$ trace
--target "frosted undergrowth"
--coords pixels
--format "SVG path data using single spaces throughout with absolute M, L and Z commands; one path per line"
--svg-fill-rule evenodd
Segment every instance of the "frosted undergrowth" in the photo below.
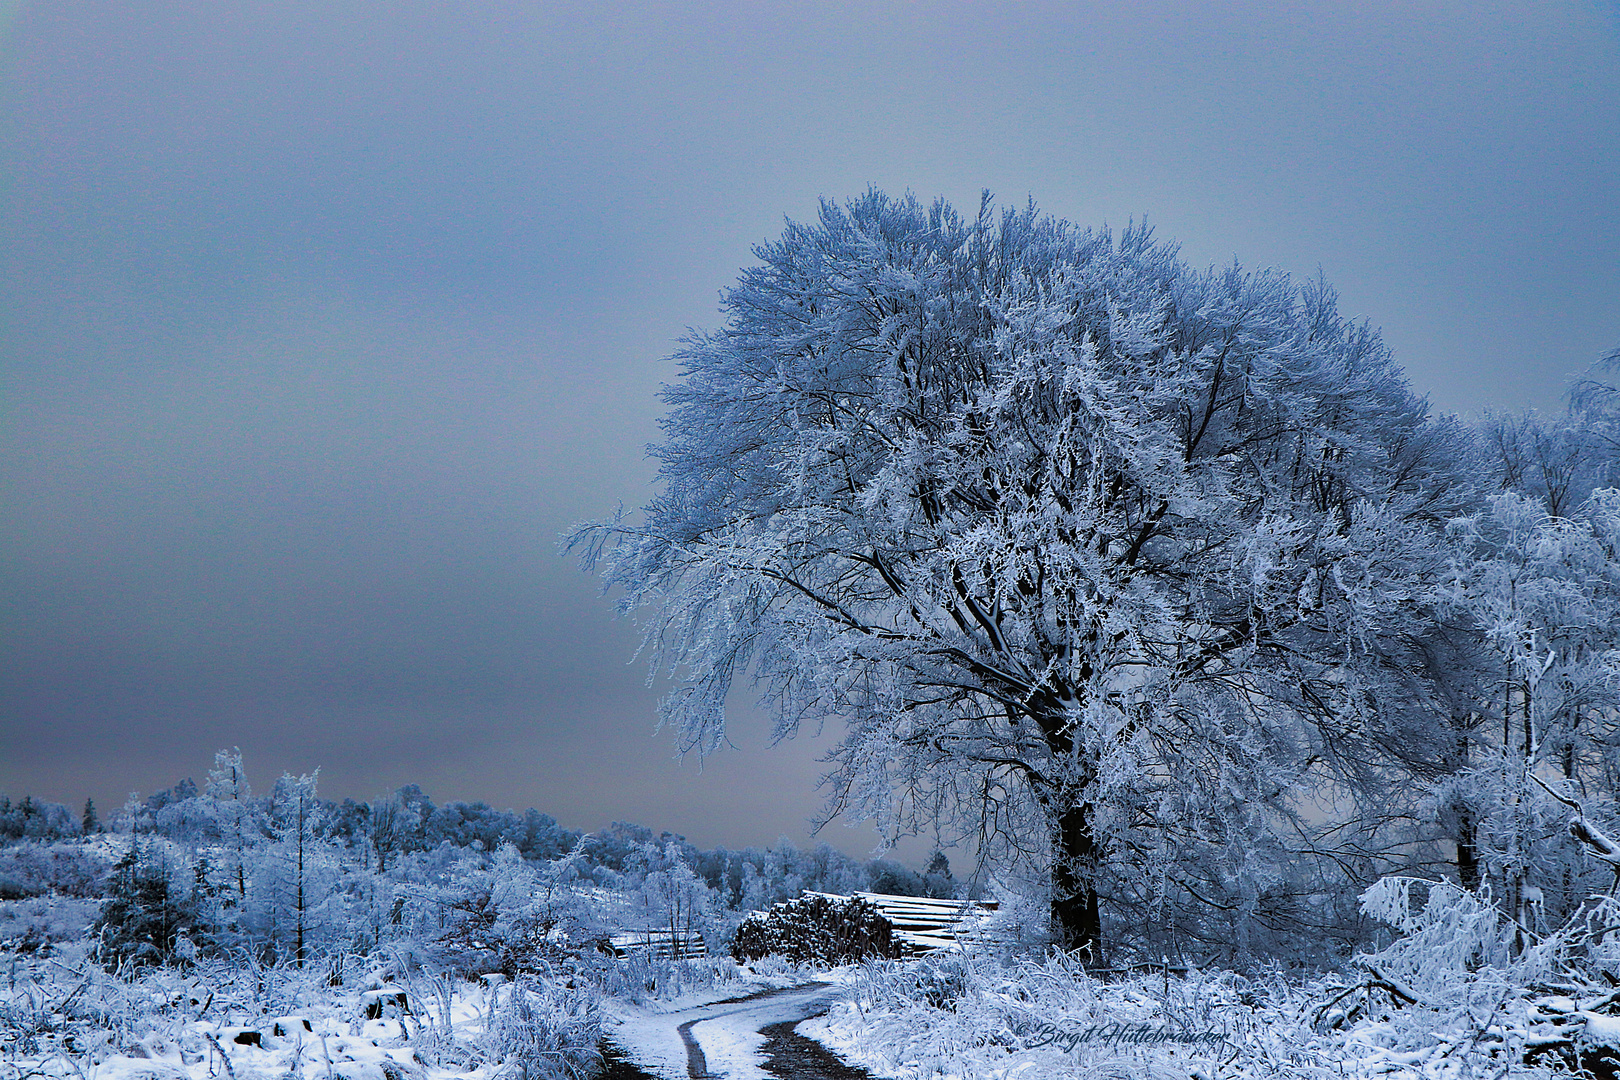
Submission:
M 1061 955 L 1042 960 L 975 954 L 912 962 L 867 964 L 851 978 L 849 1001 L 800 1028 L 879 1076 L 914 1078 L 950 1077 L 1031 1080 L 1116 1075 L 1211 1075 L 1242 1046 L 1274 1076 L 1318 1060 L 1297 1046 L 1256 1046 L 1258 1036 L 1282 1018 L 1281 1011 L 1247 979 L 1229 973 L 1166 978 L 1161 974 L 1109 984 L 1088 978 L 1078 963 Z
M 369 957 L 332 957 L 303 966 L 261 966 L 245 955 L 199 962 L 186 969 L 150 969 L 118 975 L 89 963 L 87 942 L 57 942 L 51 949 L 25 953 L 0 946 L 0 1080 L 358 1080 L 579 1080 L 599 1072 L 604 1023 L 634 1002 L 650 1014 L 806 981 L 806 968 L 773 957 L 746 968 L 724 957 L 674 961 L 651 958 L 601 959 L 508 981 L 495 974 L 471 981 L 425 969 L 404 949 Z
M 1088 977 L 1079 965 L 1062 956 L 1041 960 L 976 954 L 910 963 L 869 964 L 853 975 L 850 1000 L 799 1029 L 880 1077 L 914 1080 L 1070 1080 L 1076 1077 L 1362 1077 L 1403 1076 L 1449 1078 L 1555 1075 L 1556 1055 L 1528 1065 L 1524 1060 L 1547 1030 L 1528 990 L 1509 988 L 1510 972 L 1494 969 L 1457 976 L 1444 999 L 1403 1000 L 1370 971 L 1299 983 L 1279 977 L 1249 978 L 1229 972 L 1153 973 L 1107 983 Z M 1361 1004 L 1352 1017 L 1344 1007 L 1352 1000 Z M 1580 1038 L 1560 1045 L 1582 1046 Z
M 1570 1075 L 1575 1069 L 1615 1076 L 1620 1045 L 1620 904 L 1608 896 L 1592 896 L 1567 925 L 1540 936 L 1503 917 L 1488 894 L 1473 894 L 1452 884 L 1391 876 L 1363 893 L 1362 911 L 1397 934 L 1385 948 L 1358 956 L 1347 970 L 1305 981 L 1213 971 L 1174 976 L 1166 972 L 1101 982 L 1063 955 L 1039 959 L 979 951 L 908 963 L 869 963 L 850 979 L 850 999 L 801 1029 L 881 1077 L 1046 1080 L 1079 1076 L 1326 1077 L 1407 1076 L 1437 1078 Z

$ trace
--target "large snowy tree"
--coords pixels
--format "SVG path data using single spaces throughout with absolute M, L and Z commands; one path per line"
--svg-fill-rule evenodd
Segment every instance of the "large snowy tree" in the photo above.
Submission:
M 662 710 L 687 749 L 718 746 L 734 677 L 752 672 L 785 733 L 833 718 L 848 725 L 831 776 L 832 808 L 896 816 L 953 812 L 977 823 L 987 845 L 1035 857 L 1049 867 L 1053 921 L 1065 944 L 1100 959 L 1104 884 L 1116 860 L 1145 859 L 1166 829 L 1241 850 L 1261 820 L 1284 820 L 1301 785 L 1372 774 L 1383 762 L 1439 755 L 1432 704 L 1410 651 L 1426 632 L 1424 559 L 1459 487 L 1451 468 L 1454 430 L 1430 420 L 1374 330 L 1342 319 L 1330 288 L 1235 266 L 1194 272 L 1143 226 L 1112 236 L 1022 210 L 962 219 L 949 208 L 872 193 L 843 207 L 825 203 L 817 225 L 792 224 L 724 296 L 725 328 L 687 340 L 660 447 L 662 493 L 638 516 L 587 527 L 574 537 L 644 623 L 653 660 L 679 681 Z M 1157 858 L 1189 857 L 1171 844 Z

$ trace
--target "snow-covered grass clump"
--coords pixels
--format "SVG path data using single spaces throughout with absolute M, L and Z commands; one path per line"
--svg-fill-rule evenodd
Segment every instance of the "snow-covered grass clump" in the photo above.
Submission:
M 747 973 L 734 961 L 727 957 L 701 957 L 678 960 L 654 957 L 645 953 L 635 953 L 609 964 L 598 965 L 596 983 L 606 995 L 639 1005 L 714 995 L 716 991 L 726 991 L 721 996 L 749 982 Z
M 1064 953 L 1038 957 L 975 951 L 910 962 L 873 962 L 852 971 L 849 1000 L 800 1028 L 879 1077 L 1046 1080 L 1091 1075 L 1319 1078 L 1405 1076 L 1443 1078 L 1570 1075 L 1575 1070 L 1614 1076 L 1620 1054 L 1620 904 L 1606 897 L 1592 897 L 1580 916 L 1553 933 L 1537 935 L 1502 917 L 1489 898 L 1448 884 L 1396 877 L 1382 880 L 1364 893 L 1363 911 L 1399 933 L 1386 948 L 1359 956 L 1347 970 L 1303 980 L 1210 971 L 1172 975 L 1168 970 L 1100 981 Z
M 1284 1019 L 1269 995 L 1241 976 L 1225 973 L 1166 978 L 1162 973 L 1113 983 L 1089 978 L 1079 963 L 1064 953 L 1041 959 L 975 952 L 909 962 L 873 961 L 853 971 L 849 1001 L 799 1028 L 878 1076 L 913 1078 L 951 1077 L 1038 1080 L 1123 1070 L 1122 1075 L 1147 1076 L 1160 1069 L 1181 1076 L 1217 1067 L 1259 1031 Z M 1292 1053 L 1268 1064 L 1281 1072 L 1292 1065 Z

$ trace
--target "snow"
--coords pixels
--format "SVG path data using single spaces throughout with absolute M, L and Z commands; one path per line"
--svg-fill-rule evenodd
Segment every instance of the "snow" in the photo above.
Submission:
M 710 1073 L 737 1078 L 764 1078 L 757 1051 L 765 1039 L 757 1033 L 762 1026 L 801 1018 L 829 1006 L 842 993 L 836 986 L 821 982 L 806 985 L 796 976 L 752 976 L 753 993 L 743 996 L 734 985 L 723 992 L 692 993 L 651 1008 L 613 999 L 605 1003 L 607 1038 L 624 1053 L 625 1057 L 643 1070 L 669 1080 L 686 1080 L 689 1062 L 688 1048 L 679 1031 L 684 1025 L 701 1048 Z
M 183 1025 L 172 1040 L 150 1037 L 98 1060 L 91 1054 L 86 1064 L 67 1056 L 48 1057 L 33 1064 L 43 1076 L 83 1079 L 88 1073 L 96 1080 L 203 1080 L 233 1073 L 239 1080 L 257 1076 L 299 1075 L 300 1067 L 315 1067 L 321 1075 L 344 1080 L 385 1080 L 384 1061 L 397 1074 L 436 1076 L 450 1074 L 450 1070 L 423 1068 L 405 1039 L 398 1021 L 370 1021 L 359 1036 L 349 1035 L 344 1024 L 331 1020 L 314 1022 L 315 1031 L 305 1031 L 301 1023 L 290 1027 L 282 1022 L 283 1037 L 272 1034 L 277 1021 L 250 1026 L 194 1022 Z M 236 1035 L 244 1031 L 259 1032 L 259 1046 L 235 1042 Z
M 1584 1028 L 1582 1040 L 1585 1045 L 1616 1049 L 1620 1049 L 1620 1018 L 1601 1015 L 1589 1012 L 1583 1012 Z
M 1193 972 L 1180 979 L 1158 974 L 1109 983 L 1088 979 L 1070 960 L 998 957 L 980 952 L 921 961 L 872 963 L 825 972 L 806 984 L 805 971 L 769 961 L 734 978 L 659 1001 L 601 1000 L 603 1035 L 634 1065 L 665 1080 L 686 1080 L 694 1063 L 683 1029 L 701 1051 L 704 1071 L 733 1080 L 764 1080 L 761 1028 L 826 1011 L 797 1029 L 876 1077 L 894 1080 L 1069 1080 L 1079 1076 L 1184 1077 L 1412 1077 L 1459 1080 L 1484 1063 L 1509 1076 L 1538 1073 L 1520 1063 L 1525 1051 L 1620 1047 L 1620 1017 L 1605 1016 L 1606 997 L 1498 997 L 1498 1008 L 1476 1014 L 1477 1025 L 1453 1024 L 1444 1007 L 1378 1005 L 1349 1024 L 1315 1018 L 1324 1003 L 1356 986 L 1335 975 L 1307 984 L 1252 981 L 1226 971 Z M 197 971 L 155 973 L 130 983 L 98 975 L 84 995 L 107 1028 L 49 1052 L 29 1052 L 0 1025 L 0 1078 L 35 1074 L 51 1080 L 498 1080 L 505 1065 L 486 1051 L 490 1020 L 518 988 L 498 980 L 424 983 L 425 975 L 346 988 L 327 987 L 318 972 L 287 991 L 288 1006 L 259 1016 L 217 1005 L 202 1019 L 185 994 L 206 989 Z M 61 1001 L 78 983 L 64 964 L 53 982 L 38 961 L 20 966 L 36 1001 Z M 394 988 L 411 994 L 413 1014 L 364 1021 L 366 1001 Z

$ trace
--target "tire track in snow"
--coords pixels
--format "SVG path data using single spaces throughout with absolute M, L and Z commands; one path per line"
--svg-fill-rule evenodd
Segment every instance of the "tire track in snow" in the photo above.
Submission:
M 699 1020 L 690 1020 L 678 1026 L 677 1030 L 686 1049 L 688 1074 L 691 1080 L 709 1080 L 706 1058 L 699 1043 L 691 1033 L 691 1029 Z
M 765 1061 L 759 1066 L 769 1073 L 789 1076 L 796 1080 L 844 1080 L 866 1075 L 857 1071 L 840 1071 L 820 1068 L 818 1063 L 804 1060 L 802 1054 L 795 1054 L 792 1065 L 779 1059 L 780 1034 L 802 1020 L 825 1011 L 827 994 L 834 988 L 830 983 L 817 981 L 797 986 L 770 990 L 700 1006 L 686 1013 L 687 1019 L 674 1026 L 684 1050 L 687 1080 L 721 1080 L 725 1073 L 713 1073 L 696 1025 L 718 1022 L 734 1031 L 745 1030 L 765 1036 L 767 1046 L 761 1048 Z M 726 1051 L 721 1057 L 736 1057 L 736 1046 L 722 1038 Z
M 689 1080 L 721 1080 L 709 1072 L 706 1057 L 697 1039 L 691 1030 L 695 1024 L 751 1011 L 748 1007 L 721 1011 L 709 1016 L 694 1018 L 678 1026 L 677 1030 L 686 1048 Z M 832 984 L 820 981 L 814 981 L 798 986 L 772 989 L 741 997 L 714 1003 L 706 1008 L 729 1005 L 753 1006 L 760 1002 L 786 995 L 817 993 L 831 988 Z M 801 1020 L 809 1017 L 807 1013 Z

